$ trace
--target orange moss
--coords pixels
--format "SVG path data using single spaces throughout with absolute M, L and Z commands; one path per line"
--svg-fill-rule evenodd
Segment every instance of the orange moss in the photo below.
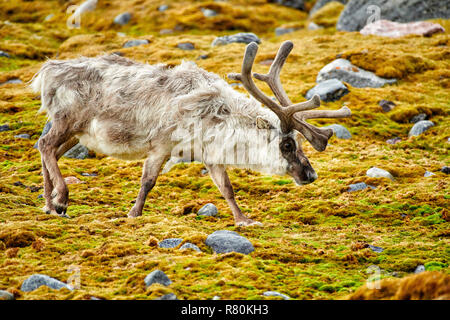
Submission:
M 18 247 L 25 247 L 31 245 L 36 238 L 35 234 L 29 231 L 23 230 L 5 230 L 1 232 L 0 233 L 0 240 L 4 243 L 7 248 Z
M 380 280 L 379 283 L 371 283 L 369 289 L 366 284 L 349 297 L 352 300 L 373 300 L 384 299 L 407 300 L 425 300 L 445 298 L 450 294 L 450 275 L 435 271 L 431 272 L 424 272 L 416 275 L 412 275 L 401 279 L 393 279 L 389 278 Z M 377 288 L 379 284 L 379 289 Z

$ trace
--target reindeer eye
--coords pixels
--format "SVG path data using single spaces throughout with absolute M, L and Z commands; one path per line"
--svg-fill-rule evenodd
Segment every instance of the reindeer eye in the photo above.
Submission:
M 280 148 L 281 146 L 281 150 L 285 152 L 289 152 L 293 151 L 295 147 L 295 143 L 291 140 L 290 139 L 282 142 Z

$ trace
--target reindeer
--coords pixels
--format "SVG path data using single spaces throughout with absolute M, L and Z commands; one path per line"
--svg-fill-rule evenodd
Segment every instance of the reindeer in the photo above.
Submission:
M 59 158 L 78 142 L 95 151 L 116 158 L 128 160 L 146 159 L 144 163 L 140 189 L 135 203 L 127 217 L 141 217 L 147 194 L 154 186 L 164 163 L 168 160 L 164 171 L 169 171 L 176 159 L 184 161 L 187 157 L 174 151 L 180 145 L 190 148 L 187 153 L 195 155 L 189 160 L 202 161 L 207 168 L 212 179 L 231 208 L 237 226 L 247 226 L 261 224 L 243 215 L 235 200 L 234 192 L 225 168 L 234 165 L 221 160 L 216 154 L 227 153 L 247 145 L 259 161 L 248 161 L 248 152 L 236 166 L 282 175 L 289 173 L 298 185 L 308 184 L 317 179 L 317 175 L 301 148 L 303 136 L 317 151 L 323 151 L 333 133 L 331 129 L 320 128 L 307 123 L 307 119 L 348 117 L 352 114 L 346 106 L 338 110 L 313 110 L 320 106 L 320 99 L 317 95 L 308 101 L 293 104 L 282 87 L 279 76 L 284 63 L 293 47 L 292 42 L 286 41 L 281 46 L 267 75 L 253 73 L 254 78 L 266 82 L 279 102 L 273 100 L 258 89 L 253 80 L 251 71 L 258 48 L 257 43 L 250 43 L 246 48 L 240 74 L 229 74 L 228 77 L 241 82 L 252 98 L 235 90 L 223 79 L 198 67 L 193 62 L 184 62 L 173 68 L 160 64 L 155 65 L 141 64 L 114 54 L 93 58 L 80 58 L 66 61 L 48 60 L 33 78 L 31 85 L 34 91 L 41 92 L 41 112 L 46 111 L 53 123 L 52 128 L 38 143 L 42 161 L 45 205 L 43 209 L 46 213 L 67 217 L 68 189 L 57 164 Z M 189 132 L 194 127 L 194 133 L 182 137 L 183 143 L 173 137 L 180 132 Z M 268 134 L 251 134 L 264 131 Z

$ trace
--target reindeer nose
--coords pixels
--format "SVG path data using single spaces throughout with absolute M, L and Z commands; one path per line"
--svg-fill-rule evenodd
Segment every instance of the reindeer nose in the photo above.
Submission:
M 314 171 L 310 172 L 307 173 L 307 175 L 309 184 L 310 183 L 314 182 L 318 177 L 317 173 Z

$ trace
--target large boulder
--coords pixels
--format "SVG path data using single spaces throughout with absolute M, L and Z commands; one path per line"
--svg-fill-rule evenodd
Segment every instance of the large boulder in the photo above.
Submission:
M 46 275 L 38 274 L 33 274 L 23 282 L 21 286 L 21 290 L 25 292 L 33 291 L 44 285 L 49 287 L 49 288 L 58 290 L 62 288 L 66 288 L 70 290 L 72 290 L 72 289 L 69 285 Z
M 369 1 L 365 0 L 350 0 L 341 15 L 337 24 L 337 29 L 341 31 L 360 31 L 366 24 L 371 23 L 377 20 L 382 19 L 398 22 L 411 22 L 439 18 L 450 19 L 450 5 L 449 1 L 435 0 L 373 0 Z
M 340 81 L 336 79 L 329 79 L 319 83 L 314 87 L 308 91 L 305 97 L 310 100 L 315 94 L 319 95 L 321 101 L 329 102 L 338 100 L 345 95 L 349 93 L 348 88 Z
M 394 22 L 386 20 L 379 20 L 367 25 L 362 29 L 360 31 L 361 34 L 366 35 L 372 35 L 388 37 L 393 38 L 397 38 L 412 34 L 415 35 L 430 36 L 435 33 L 445 32 L 445 29 L 439 24 L 428 22 L 423 21 L 406 23 L 402 23 Z
M 372 72 L 361 69 L 352 64 L 350 61 L 340 58 L 342 59 L 337 59 L 322 68 L 319 72 L 316 81 L 319 83 L 326 80 L 333 79 L 337 79 L 343 82 L 348 82 L 352 87 L 363 88 L 367 87 L 378 88 L 383 86 L 386 84 L 391 84 L 396 82 L 396 79 L 387 79 L 379 77 Z
M 213 46 L 224 45 L 234 43 L 243 43 L 248 44 L 252 42 L 261 43 L 261 40 L 253 33 L 237 33 L 237 34 L 218 37 L 213 41 L 211 45 Z
M 434 124 L 432 121 L 426 120 L 422 120 L 424 121 L 419 121 L 416 123 L 414 125 L 411 129 L 408 135 L 409 137 L 414 136 L 418 136 L 420 135 L 435 125 Z

